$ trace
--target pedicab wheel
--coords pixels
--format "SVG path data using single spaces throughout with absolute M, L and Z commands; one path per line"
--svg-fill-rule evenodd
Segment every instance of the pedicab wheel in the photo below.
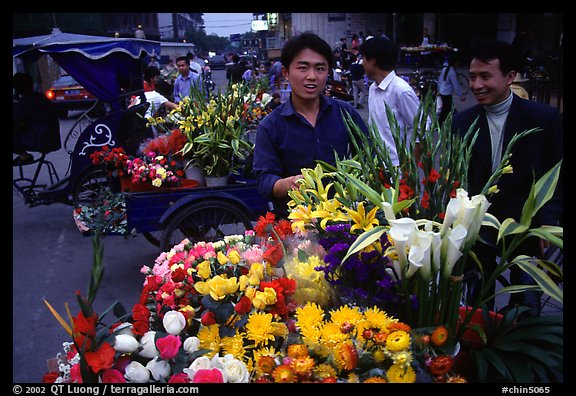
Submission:
M 253 228 L 252 223 L 248 215 L 239 207 L 226 201 L 218 200 L 208 200 L 196 203 L 189 206 L 176 213 L 173 217 L 167 224 L 162 235 L 161 246 L 161 251 L 168 251 L 175 245 L 187 238 L 193 243 L 201 241 L 206 241 L 208 242 L 220 240 L 227 235 L 234 235 L 238 234 L 243 235 L 245 231 Z
M 162 231 L 156 231 L 152 232 L 143 232 L 142 234 L 146 240 L 155 246 L 160 247 L 162 234 Z
M 84 204 L 88 204 L 94 202 L 107 190 L 111 190 L 111 184 L 110 179 L 106 170 L 102 168 L 95 167 L 89 169 L 80 176 L 77 181 L 74 188 L 72 197 L 74 206 L 78 206 Z

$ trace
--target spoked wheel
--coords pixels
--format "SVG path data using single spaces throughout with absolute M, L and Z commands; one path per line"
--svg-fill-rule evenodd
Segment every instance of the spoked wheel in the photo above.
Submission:
M 252 222 L 246 213 L 242 212 L 240 208 L 228 202 L 217 200 L 209 200 L 194 204 L 184 209 L 173 217 L 166 226 L 162 235 L 161 246 L 162 251 L 168 251 L 175 245 L 187 238 L 192 242 L 205 241 L 209 242 L 220 240 L 227 235 L 243 234 L 247 230 L 252 229 Z
M 104 169 L 95 167 L 84 173 L 78 180 L 74 188 L 73 195 L 73 205 L 78 206 L 84 204 L 88 204 L 96 201 L 106 190 L 111 191 L 111 186 L 110 177 L 108 176 L 108 172 Z
M 155 231 L 153 232 L 143 232 L 142 234 L 148 242 L 149 242 L 155 246 L 160 247 L 161 243 L 161 240 L 163 232 L 161 231 Z

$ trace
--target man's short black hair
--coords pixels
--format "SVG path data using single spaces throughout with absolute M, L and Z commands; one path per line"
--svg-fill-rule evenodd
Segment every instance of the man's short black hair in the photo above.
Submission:
M 391 71 L 395 69 L 397 65 L 399 57 L 399 46 L 391 40 L 385 37 L 373 37 L 362 42 L 358 50 L 363 57 L 367 59 L 375 59 L 378 66 L 381 70 Z
M 160 71 L 157 67 L 153 66 L 147 66 L 144 72 L 144 80 L 148 82 L 152 82 L 150 81 L 155 77 L 160 75 Z
M 190 65 L 190 59 L 186 56 L 180 56 L 176 59 L 176 63 L 180 61 L 186 61 L 184 62 L 188 65 Z
M 293 60 L 300 51 L 307 48 L 322 55 L 327 61 L 330 68 L 334 66 L 334 57 L 330 45 L 316 34 L 310 32 L 306 32 L 296 36 L 294 36 L 287 41 L 284 45 L 281 54 L 281 62 L 284 67 L 288 68 Z
M 471 49 L 471 59 L 477 59 L 485 63 L 487 63 L 492 60 L 498 59 L 502 74 L 506 74 L 512 70 L 519 71 L 522 66 L 522 61 L 518 49 L 513 45 L 501 40 L 486 39 L 482 39 L 475 44 Z

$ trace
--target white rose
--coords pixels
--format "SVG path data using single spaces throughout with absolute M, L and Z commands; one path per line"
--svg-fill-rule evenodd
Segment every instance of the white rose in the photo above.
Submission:
M 191 354 L 199 350 L 200 342 L 200 341 L 197 336 L 187 337 L 183 344 L 183 347 L 186 352 L 186 353 Z
M 165 329 L 168 333 L 174 335 L 178 335 L 185 328 L 186 324 L 186 319 L 182 313 L 177 311 L 170 311 L 165 314 L 163 321 L 163 325 Z
M 143 335 L 140 341 L 140 346 L 141 350 L 138 354 L 143 357 L 148 358 L 153 358 L 160 355 L 155 345 L 155 331 L 149 331 Z
M 114 347 L 115 350 L 121 353 L 131 353 L 137 350 L 139 346 L 138 340 L 131 335 L 125 334 L 119 334 L 115 336 Z
M 126 367 L 124 376 L 128 382 L 139 383 L 147 383 L 150 378 L 150 371 L 140 363 L 135 361 L 130 362 Z
M 187 374 L 190 380 L 194 380 L 193 379 L 197 371 L 203 369 L 210 369 L 213 367 L 209 358 L 205 356 L 200 356 L 193 361 L 188 368 L 183 368 L 183 372 Z
M 239 360 L 234 358 L 232 354 L 228 354 L 219 360 L 219 365 L 214 364 L 214 359 L 213 362 L 214 366 L 220 369 L 223 373 L 227 383 L 248 383 L 249 381 L 250 375 L 247 368 L 245 364 Z
M 161 360 L 157 357 L 147 362 L 146 368 L 151 372 L 152 376 L 156 381 L 160 381 L 169 377 L 171 370 L 170 366 L 168 362 L 164 360 Z

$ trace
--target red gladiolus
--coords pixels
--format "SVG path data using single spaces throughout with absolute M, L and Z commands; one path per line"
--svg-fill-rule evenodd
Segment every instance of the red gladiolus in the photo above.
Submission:
M 430 205 L 429 199 L 430 201 L 430 196 L 428 192 L 426 190 L 423 194 L 423 196 L 421 202 L 421 206 L 426 209 L 429 209 Z
M 220 370 L 216 368 L 211 369 L 201 369 L 196 372 L 192 381 L 194 383 L 224 383 L 223 376 Z
M 434 169 L 433 168 L 430 172 L 429 177 L 428 175 L 428 180 L 430 183 L 434 183 L 440 178 L 440 174 Z
M 114 356 L 116 352 L 114 348 L 107 342 L 104 342 L 97 351 L 85 353 L 85 358 L 91 370 L 96 374 L 103 370 L 109 369 L 113 366 L 114 362 Z
M 56 372 L 47 372 L 42 378 L 41 382 L 44 383 L 54 383 L 59 376 L 60 375 Z
M 234 307 L 235 312 L 241 315 L 247 314 L 250 310 L 252 306 L 252 303 L 250 299 L 246 296 L 242 296 L 238 302 Z
M 275 244 L 277 245 L 269 245 L 263 254 L 263 257 L 270 265 L 275 266 L 277 265 L 279 261 L 283 258 L 283 252 L 282 248 L 280 244 Z
M 126 383 L 126 380 L 121 372 L 115 369 L 107 369 L 102 373 L 101 377 L 102 383 Z

